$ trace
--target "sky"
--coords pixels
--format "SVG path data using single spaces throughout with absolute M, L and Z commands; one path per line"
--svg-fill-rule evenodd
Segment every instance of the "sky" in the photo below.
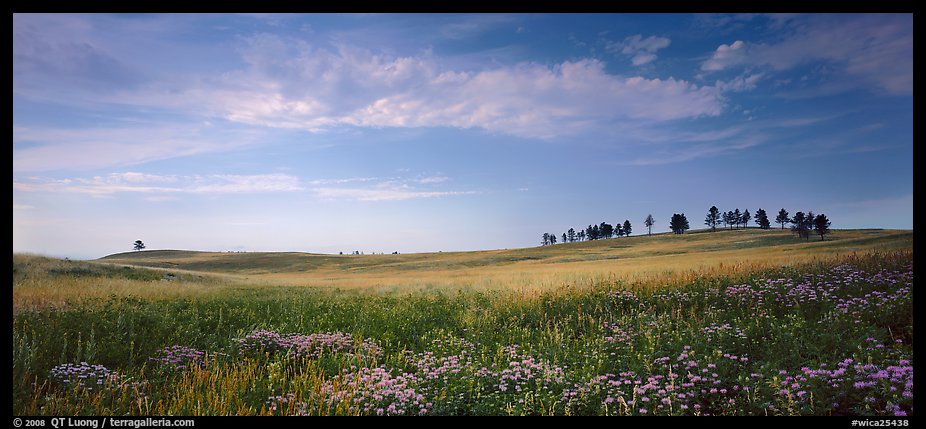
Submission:
M 542 233 L 630 220 L 635 235 L 645 233 L 645 216 L 655 217 L 654 233 L 667 231 L 672 213 L 686 213 L 692 228 L 701 228 L 708 208 L 766 210 L 772 220 L 779 210 L 825 213 L 835 228 L 913 228 L 913 14 L 477 14 L 257 14 L 17 14 L 13 16 L 13 252 L 85 259 L 131 250 L 136 239 L 151 249 L 392 253 L 518 248 L 540 245 Z

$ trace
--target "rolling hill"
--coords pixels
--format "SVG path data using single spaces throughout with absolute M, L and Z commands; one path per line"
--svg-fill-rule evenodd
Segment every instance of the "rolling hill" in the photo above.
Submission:
M 344 287 L 371 286 L 387 288 L 457 286 L 463 287 L 498 286 L 528 287 L 564 283 L 574 284 L 604 278 L 640 279 L 653 275 L 699 271 L 734 270 L 782 265 L 856 252 L 891 249 L 912 248 L 912 230 L 836 230 L 823 241 L 817 239 L 801 240 L 786 230 L 751 229 L 696 231 L 682 235 L 668 234 L 645 235 L 520 249 L 406 254 L 364 255 L 331 255 L 291 252 L 254 252 L 236 253 L 177 250 L 154 250 L 114 254 L 98 259 L 101 263 L 217 274 L 255 281 L 289 285 L 311 285 Z

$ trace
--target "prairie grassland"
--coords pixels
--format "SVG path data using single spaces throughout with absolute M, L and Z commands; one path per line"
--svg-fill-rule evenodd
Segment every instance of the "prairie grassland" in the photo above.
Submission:
M 837 231 L 826 242 L 802 242 L 785 232 L 748 230 L 678 237 L 654 236 L 506 251 L 400 255 L 329 256 L 298 254 L 211 254 L 171 251 L 119 255 L 91 263 L 14 254 L 13 395 L 13 415 L 796 415 L 913 416 L 913 260 L 911 231 Z M 479 284 L 480 271 L 493 279 Z
M 682 235 L 662 234 L 522 249 L 469 252 L 428 253 L 407 255 L 320 255 L 293 253 L 226 253 L 167 251 L 117 254 L 100 260 L 108 263 L 177 269 L 214 273 L 256 284 L 292 285 L 365 290 L 375 292 L 403 292 L 423 290 L 514 290 L 535 293 L 566 285 L 581 287 L 597 284 L 603 281 L 641 282 L 651 279 L 684 281 L 694 276 L 735 273 L 835 257 L 855 252 L 912 248 L 912 231 L 884 230 L 856 230 L 836 231 L 824 241 L 796 239 L 789 231 L 749 229 L 745 230 L 723 230 Z

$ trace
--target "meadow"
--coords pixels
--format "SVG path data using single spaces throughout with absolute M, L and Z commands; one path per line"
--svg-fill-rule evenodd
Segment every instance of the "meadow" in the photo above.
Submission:
M 395 255 L 334 255 L 149 251 L 115 255 L 94 261 L 67 261 L 31 255 L 13 255 L 13 414 L 18 415 L 838 415 L 913 416 L 913 231 L 867 230 L 835 231 L 824 241 L 803 241 L 784 231 L 748 230 L 643 236 L 513 250 Z

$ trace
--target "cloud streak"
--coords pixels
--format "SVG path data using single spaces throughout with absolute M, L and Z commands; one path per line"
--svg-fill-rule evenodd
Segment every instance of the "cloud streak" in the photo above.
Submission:
M 785 21 L 775 21 L 775 25 L 788 27 L 790 31 L 783 39 L 773 42 L 751 42 L 737 40 L 729 44 L 721 44 L 701 66 L 701 71 L 716 72 L 738 67 L 765 67 L 777 71 L 790 70 L 802 65 L 823 62 L 835 66 L 840 73 L 892 95 L 911 95 L 913 86 L 913 62 L 912 15 L 841 15 L 837 17 L 825 15 L 794 16 Z
M 619 53 L 631 57 L 631 61 L 634 66 L 641 66 L 655 61 L 657 58 L 656 52 L 669 46 L 671 42 L 670 38 L 655 36 L 651 36 L 644 38 L 639 34 L 627 37 L 622 42 L 616 42 L 608 41 L 605 48 L 608 52 L 615 54 Z
M 14 191 L 33 192 L 55 192 L 78 193 L 100 196 L 108 196 L 120 193 L 165 194 L 224 194 L 247 193 L 288 192 L 305 190 L 297 177 L 285 174 L 235 175 L 224 174 L 220 175 L 192 176 L 158 175 L 133 172 L 125 172 L 87 178 L 59 179 L 38 178 L 14 179 L 13 186 Z
M 235 175 L 227 174 L 203 175 L 161 175 L 133 172 L 123 172 L 87 178 L 74 178 L 56 179 L 37 177 L 14 179 L 13 190 L 28 193 L 75 193 L 107 198 L 118 194 L 145 194 L 147 200 L 155 202 L 172 201 L 179 195 L 218 195 L 260 193 L 307 193 L 321 199 L 332 200 L 377 201 L 397 201 L 463 195 L 474 195 L 480 192 L 433 189 L 433 186 L 449 181 L 449 176 L 431 176 L 413 179 L 403 178 L 362 178 L 302 180 L 298 177 L 286 174 Z M 14 210 L 29 207 L 14 202 Z M 418 185 L 427 186 L 423 190 Z

